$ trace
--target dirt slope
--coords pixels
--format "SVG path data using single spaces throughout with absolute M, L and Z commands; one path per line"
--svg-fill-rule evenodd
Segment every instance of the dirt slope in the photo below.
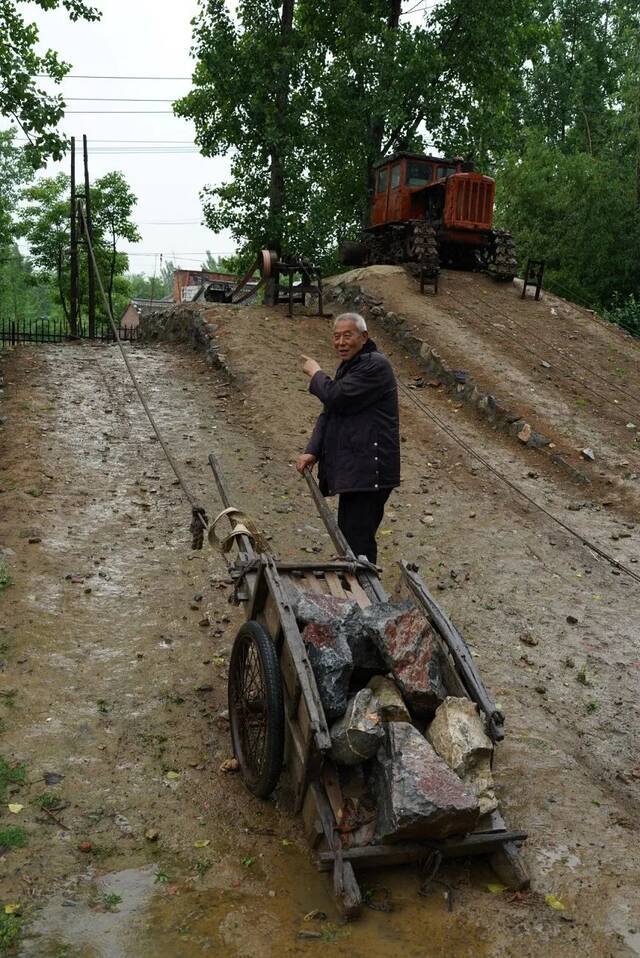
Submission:
M 520 298 L 521 286 L 497 284 L 485 275 L 444 270 L 438 295 L 420 295 L 418 285 L 401 267 L 380 267 L 352 271 L 329 282 L 355 282 L 365 291 L 383 300 L 385 308 L 406 317 L 408 326 L 442 354 L 451 367 L 466 371 L 482 390 L 493 394 L 508 408 L 517 411 L 539 431 L 553 439 L 565 458 L 598 484 L 602 479 L 615 489 L 615 500 L 623 500 L 635 515 L 640 505 L 640 343 L 618 328 L 598 318 L 591 312 L 545 292 L 537 303 L 530 292 L 524 301 Z M 580 456 L 583 448 L 591 448 L 596 456 L 593 464 Z
M 395 560 L 415 559 L 470 643 L 485 679 L 508 716 L 507 739 L 496 755 L 496 776 L 508 821 L 531 834 L 525 850 L 535 891 L 521 903 L 487 891 L 492 875 L 480 865 L 460 865 L 445 875 L 456 886 L 454 912 L 448 915 L 438 894 L 419 899 L 416 871 L 406 868 L 369 875 L 363 884 L 388 886 L 397 909 L 389 915 L 368 911 L 356 926 L 339 927 L 326 880 L 315 872 L 294 820 L 276 804 L 249 799 L 237 778 L 217 770 L 229 753 L 225 708 L 225 662 L 241 613 L 227 605 L 223 564 L 214 553 L 188 553 L 188 513 L 112 347 L 25 347 L 6 356 L 0 494 L 2 541 L 13 582 L 0 596 L 4 669 L 0 676 L 4 729 L 0 755 L 26 765 L 28 782 L 7 796 L 26 807 L 16 816 L 3 805 L 0 826 L 23 824 L 30 844 L 2 858 L 1 901 L 21 901 L 28 930 L 20 953 L 41 956 L 193 956 L 304 955 L 329 945 L 334 955 L 423 957 L 426 927 L 433 956 L 625 956 L 640 954 L 640 854 L 633 836 L 638 826 L 638 589 L 502 487 L 403 398 L 403 486 L 391 498 L 379 541 L 387 586 L 396 584 Z M 191 350 L 176 346 L 134 348 L 135 365 L 180 463 L 213 514 L 218 506 L 205 455 L 216 448 L 238 502 L 262 524 L 283 557 L 329 545 L 292 463 L 318 410 L 299 371 L 299 352 L 312 354 L 331 370 L 330 327 L 325 319 L 287 318 L 281 310 L 213 308 L 208 311 L 235 377 L 230 387 Z M 547 507 L 630 563 L 640 557 L 637 531 L 623 514 L 545 468 L 535 451 L 517 448 L 436 389 L 420 393 L 447 423 Z M 411 360 L 374 329 L 405 383 L 418 373 Z M 299 930 L 319 927 L 302 919 L 314 907 L 329 915 L 319 926 L 326 943 L 296 939 Z M 70 804 L 52 820 L 31 802 L 47 790 Z M 567 910 L 556 913 L 543 902 L 546 894 L 559 896 Z M 58 786 L 45 786 L 42 775 L 53 770 L 65 776 Z M 158 842 L 144 840 L 148 828 L 158 828 Z M 92 853 L 77 850 L 81 841 L 91 841 Z M 106 911 L 110 893 L 123 899 Z

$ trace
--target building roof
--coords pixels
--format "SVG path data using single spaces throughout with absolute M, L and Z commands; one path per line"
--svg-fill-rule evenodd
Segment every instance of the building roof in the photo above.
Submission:
M 121 314 L 120 321 L 131 307 L 140 315 L 152 313 L 152 312 L 163 311 L 174 306 L 173 298 L 154 299 L 136 297 L 131 299 Z

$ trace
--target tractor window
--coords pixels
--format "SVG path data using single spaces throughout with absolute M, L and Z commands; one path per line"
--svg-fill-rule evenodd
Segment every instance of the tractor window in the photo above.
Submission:
M 438 166 L 436 175 L 438 179 L 443 178 L 456 173 L 458 168 L 454 165 L 450 166 Z
M 391 189 L 395 189 L 399 187 L 401 179 L 401 165 L 402 164 L 398 163 L 391 167 Z
M 431 182 L 432 176 L 432 166 L 430 163 L 421 161 L 408 162 L 408 167 L 407 184 L 411 187 L 422 186 Z
M 377 191 L 379 193 L 386 193 L 387 189 L 388 175 L 388 167 L 378 170 Z

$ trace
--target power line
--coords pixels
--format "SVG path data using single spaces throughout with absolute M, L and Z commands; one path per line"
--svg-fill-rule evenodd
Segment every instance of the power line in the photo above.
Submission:
M 64 97 L 65 102 L 75 102 L 79 101 L 98 102 L 150 102 L 163 103 L 172 102 L 179 97 L 169 98 L 153 98 L 131 97 L 68 97 Z
M 131 80 L 154 81 L 191 81 L 193 77 L 180 77 L 144 76 L 140 75 L 136 76 L 118 75 L 90 75 L 68 74 L 62 79 L 85 79 L 108 80 Z M 50 74 L 41 73 L 34 75 L 39 78 L 52 78 Z
M 173 140 L 169 139 L 163 140 L 141 139 L 140 140 L 130 139 L 97 139 L 91 138 L 89 142 L 105 144 L 109 143 L 114 144 L 119 144 L 123 143 L 130 144 L 168 144 L 195 145 L 194 140 Z M 25 138 L 16 138 L 16 142 L 21 143 L 31 142 Z
M 98 114 L 156 114 L 154 115 L 162 114 L 175 115 L 173 111 L 169 110 L 72 110 L 70 111 L 65 111 L 65 115 L 78 114 L 89 114 L 93 115 Z

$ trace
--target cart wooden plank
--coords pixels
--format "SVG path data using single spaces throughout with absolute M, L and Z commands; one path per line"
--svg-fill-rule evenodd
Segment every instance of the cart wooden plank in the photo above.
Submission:
M 337 598 L 346 599 L 347 597 L 337 572 L 333 571 L 332 572 L 326 571 L 325 576 L 330 593 Z
M 361 608 L 366 608 L 372 604 L 371 600 L 359 582 L 356 576 L 352 574 L 346 574 L 345 579 L 348 585 L 350 591 L 353 597 Z
M 275 564 L 271 558 L 265 558 L 265 575 L 271 592 L 278 606 L 284 641 L 288 647 L 295 665 L 298 678 L 309 716 L 310 724 L 316 739 L 316 746 L 320 752 L 328 752 L 331 746 L 331 741 L 322 705 L 311 666 L 298 627 L 296 619 L 286 594 L 282 588 Z
M 350 861 L 359 868 L 367 868 L 418 861 L 427 857 L 430 851 L 438 851 L 445 859 L 465 857 L 496 852 L 502 845 L 524 841 L 527 836 L 525 832 L 507 832 L 485 833 L 478 835 L 473 834 L 457 838 L 447 839 L 441 842 L 425 840 L 413 843 L 397 843 L 386 845 L 370 845 L 342 850 L 345 861 Z M 331 870 L 333 866 L 333 851 L 322 851 L 317 854 L 318 868 L 323 871 Z

